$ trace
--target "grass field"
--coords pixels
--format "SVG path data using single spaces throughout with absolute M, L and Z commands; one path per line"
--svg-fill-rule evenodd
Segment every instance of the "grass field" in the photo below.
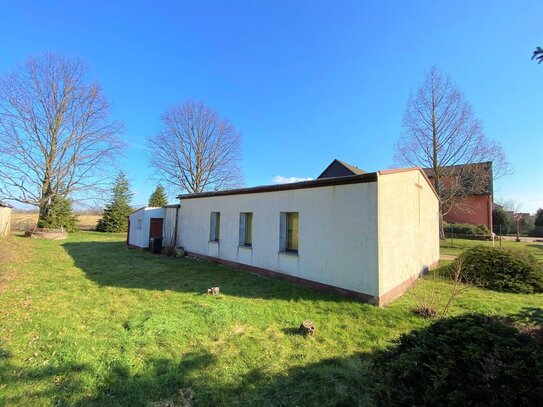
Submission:
M 464 250 L 468 248 L 480 245 L 492 247 L 493 243 L 490 241 L 486 241 L 462 239 L 454 239 L 451 244 L 451 239 L 441 240 L 441 254 L 452 255 L 459 255 Z M 538 258 L 538 260 L 543 262 L 543 243 L 535 242 L 517 242 L 509 240 L 505 240 L 501 242 L 501 247 L 512 248 L 520 248 L 525 249 Z M 500 242 L 495 240 L 494 245 L 496 247 L 500 247 Z
M 11 230 L 23 230 L 29 227 L 32 227 L 36 225 L 38 218 L 38 213 L 12 213 L 11 218 Z M 101 215 L 77 215 L 78 223 L 77 227 L 82 230 L 93 230 L 96 226 L 97 222 L 101 217 Z
M 417 299 L 432 287 L 444 294 L 451 288 L 447 282 L 430 278 L 420 279 L 407 294 L 383 309 L 201 261 L 169 258 L 126 248 L 123 235 L 82 232 L 71 234 L 67 241 L 49 241 L 11 237 L 0 242 L 0 293 L 2 300 L 0 324 L 0 405 L 62 405 L 241 406 L 306 406 L 372 405 L 372 378 L 368 371 L 369 362 L 376 351 L 384 348 L 402 333 L 428 325 L 430 321 L 414 316 L 410 311 Z M 474 288 L 464 292 L 453 307 L 452 314 L 476 311 L 492 314 L 514 314 L 526 307 L 543 307 L 543 295 L 504 294 Z M 303 319 L 312 319 L 317 327 L 317 335 L 306 338 L 295 333 Z M 205 293 L 209 286 L 221 286 L 220 296 L 210 296 Z

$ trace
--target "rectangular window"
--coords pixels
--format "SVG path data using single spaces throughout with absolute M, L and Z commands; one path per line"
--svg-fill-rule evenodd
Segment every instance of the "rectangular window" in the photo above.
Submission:
M 299 220 L 299 212 L 282 212 L 280 219 L 280 250 L 283 251 L 298 253 Z
M 298 236 L 299 214 L 296 212 L 288 212 L 287 215 L 287 239 L 286 250 L 291 251 L 298 252 Z
M 211 212 L 210 225 L 210 241 L 219 241 L 220 235 L 220 212 Z
M 252 246 L 252 226 L 253 212 L 241 212 L 240 215 L 239 246 Z
M 142 229 L 142 221 L 143 220 L 139 219 L 137 221 L 137 229 L 140 230 Z

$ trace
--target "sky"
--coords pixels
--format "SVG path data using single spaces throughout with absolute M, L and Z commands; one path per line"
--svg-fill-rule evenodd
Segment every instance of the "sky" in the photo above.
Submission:
M 159 131 L 161 114 L 171 106 L 189 99 L 202 101 L 232 122 L 242 136 L 242 166 L 246 187 L 316 177 L 335 157 L 371 172 L 393 166 L 393 147 L 402 130 L 402 120 L 409 94 L 417 88 L 432 65 L 451 77 L 465 96 L 484 125 L 487 136 L 502 143 L 515 172 L 511 175 L 495 181 L 495 201 L 513 200 L 521 204 L 521 210 L 532 212 L 543 205 L 543 65 L 530 60 L 532 51 L 543 44 L 543 1 L 335 1 L 124 1 L 0 1 L 0 74 L 11 72 L 31 56 L 49 52 L 82 59 L 87 64 L 89 81 L 97 81 L 112 104 L 112 118 L 124 121 L 128 147 L 118 163 L 132 183 L 135 205 L 144 205 L 157 183 L 149 166 L 145 141 Z

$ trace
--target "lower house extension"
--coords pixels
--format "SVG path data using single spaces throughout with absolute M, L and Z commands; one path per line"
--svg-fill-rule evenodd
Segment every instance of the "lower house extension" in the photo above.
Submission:
M 138 249 L 144 249 L 149 248 L 151 238 L 158 237 L 163 237 L 163 245 L 168 246 L 176 246 L 177 226 L 178 221 L 179 205 L 169 205 L 164 207 L 143 207 L 134 211 L 129 215 L 128 224 L 127 244 Z
M 183 195 L 178 196 L 180 202 L 177 244 L 190 255 L 243 269 L 265 276 L 285 280 L 324 291 L 337 293 L 379 305 L 383 305 L 401 294 L 423 272 L 433 267 L 439 261 L 439 232 L 438 197 L 422 169 L 409 169 L 326 177 L 304 182 Z

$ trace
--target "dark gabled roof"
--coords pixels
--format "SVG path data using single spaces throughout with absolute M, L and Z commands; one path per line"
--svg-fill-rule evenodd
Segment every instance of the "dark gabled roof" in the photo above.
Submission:
M 338 177 L 343 177 L 347 176 L 367 174 L 367 172 L 357 167 L 339 160 L 335 159 L 328 166 L 317 178 L 318 179 Z
M 259 193 L 314 188 L 338 185 L 354 184 L 358 183 L 377 182 L 377 172 L 372 173 L 367 173 L 340 177 L 319 179 L 307 181 L 303 181 L 294 183 L 269 185 L 230 190 L 206 192 L 180 195 L 177 196 L 177 199 L 187 199 L 231 195 Z
M 473 183 L 474 178 L 482 178 L 482 185 L 475 190 L 470 192 L 473 195 L 488 195 L 493 194 L 493 184 L 492 161 L 486 162 L 462 164 L 442 167 L 445 177 L 450 176 L 459 176 L 462 183 L 468 191 Z M 422 169 L 428 178 L 432 179 L 434 175 L 434 171 L 431 167 Z

